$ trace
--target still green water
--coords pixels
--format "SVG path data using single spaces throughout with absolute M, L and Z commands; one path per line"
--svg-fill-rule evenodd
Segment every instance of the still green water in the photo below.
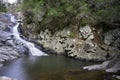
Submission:
M 105 72 L 103 71 L 90 71 L 82 70 L 82 67 L 85 66 L 90 65 L 95 63 L 91 62 L 85 62 L 81 61 L 68 58 L 61 56 L 49 55 L 51 56 L 44 56 L 40 57 L 30 56 L 17 59 L 13 61 L 9 62 L 4 65 L 4 67 L 0 68 L 0 76 L 6 76 L 14 78 L 18 80 L 105 80 L 103 79 Z

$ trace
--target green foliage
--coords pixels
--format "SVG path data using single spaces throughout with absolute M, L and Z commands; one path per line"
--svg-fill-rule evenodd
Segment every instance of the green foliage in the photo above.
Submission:
M 7 10 L 4 4 L 0 3 L 0 12 L 7 12 Z
M 75 37 L 75 33 L 71 31 L 69 36 L 70 38 L 74 38 Z
M 27 11 L 23 14 L 26 16 L 25 19 L 24 19 L 26 24 L 30 24 L 34 22 L 33 17 L 34 19 L 34 13 L 30 11 Z
M 59 16 L 60 14 L 60 12 L 54 8 L 50 8 L 48 11 L 48 14 L 46 15 L 51 16 Z
M 39 33 L 40 30 L 49 29 L 53 32 L 60 30 L 66 27 L 68 28 L 72 27 L 69 25 L 77 25 L 78 27 L 83 26 L 85 26 L 87 24 L 91 24 L 95 25 L 99 24 L 98 28 L 99 27 L 103 27 L 104 30 L 104 26 L 104 25 L 100 23 L 103 23 L 107 25 L 111 24 L 113 25 L 117 23 L 118 24 L 120 24 L 120 0 L 24 0 L 23 3 L 23 12 L 26 13 L 26 10 L 27 11 L 32 13 L 32 15 L 28 16 L 30 14 L 28 13 L 27 13 L 28 15 L 25 15 L 26 23 L 31 23 L 31 22 L 36 24 L 36 31 Z M 44 16 L 43 14 L 42 19 L 43 17 L 42 21 L 39 21 L 38 18 L 39 17 L 41 12 L 44 12 Z M 107 29 L 109 27 L 108 25 L 105 29 Z
M 94 20 L 97 20 L 97 22 L 114 23 L 116 21 L 120 21 L 120 8 L 119 4 L 120 6 L 120 1 L 118 0 L 99 0 L 97 1 L 91 0 L 94 1 L 94 4 L 91 5 L 94 5 L 94 8 L 91 8 L 91 11 L 94 11 L 90 13 L 92 13 L 92 17 L 96 19 Z M 89 5 L 91 4 L 90 2 Z
M 43 9 L 44 3 L 45 5 L 45 0 L 23 0 L 23 8 L 22 6 L 23 10 L 24 11 L 28 10 L 26 11 L 32 11 L 34 13 L 38 13 L 36 12 L 42 9 Z

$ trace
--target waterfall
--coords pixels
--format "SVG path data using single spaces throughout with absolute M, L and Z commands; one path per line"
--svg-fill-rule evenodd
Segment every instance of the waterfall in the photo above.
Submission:
M 11 15 L 11 21 L 15 23 L 17 23 L 13 28 L 13 34 L 15 38 L 21 42 L 28 48 L 30 53 L 34 56 L 46 56 L 48 55 L 38 49 L 36 48 L 34 44 L 25 40 L 21 38 L 19 33 L 18 30 L 19 24 L 16 20 L 14 16 Z

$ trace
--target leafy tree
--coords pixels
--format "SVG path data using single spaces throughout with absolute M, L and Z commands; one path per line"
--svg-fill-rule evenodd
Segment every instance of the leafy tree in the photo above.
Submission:
M 24 16 L 27 17 L 24 19 L 28 20 L 28 23 L 35 23 L 36 25 L 35 31 L 39 33 L 40 30 L 43 30 L 47 28 L 54 32 L 58 30 L 60 30 L 66 27 L 69 28 L 75 26 L 73 25 L 77 25 L 79 27 L 83 26 L 87 24 L 93 25 L 98 27 L 102 27 L 104 29 L 109 29 L 109 27 L 116 27 L 120 26 L 120 0 L 24 0 L 23 3 L 23 12 L 25 13 L 29 12 L 33 14 L 32 15 L 28 13 L 29 14 Z M 40 18 L 41 13 L 45 13 L 42 15 L 42 19 L 40 19 L 41 17 Z

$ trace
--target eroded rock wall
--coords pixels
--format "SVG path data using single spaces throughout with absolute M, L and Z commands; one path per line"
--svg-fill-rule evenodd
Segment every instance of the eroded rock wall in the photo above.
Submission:
M 102 43 L 98 43 L 94 41 L 95 37 L 93 31 L 93 29 L 88 25 L 85 26 L 80 28 L 79 31 L 79 38 L 70 38 L 71 32 L 69 29 L 65 29 L 57 32 L 53 35 L 51 33 L 47 28 L 45 31 L 41 31 L 39 35 L 37 37 L 38 40 L 36 41 L 41 44 L 42 44 L 44 48 L 48 48 L 53 50 L 58 54 L 63 54 L 67 56 L 72 57 L 76 59 L 92 60 L 95 61 L 103 61 L 107 60 L 112 59 L 120 55 L 119 45 L 120 47 L 119 39 L 120 37 L 119 36 L 120 32 L 119 29 L 112 30 L 109 32 L 103 34 L 103 38 L 102 41 L 103 41 Z M 108 44 L 109 43 L 111 44 Z

